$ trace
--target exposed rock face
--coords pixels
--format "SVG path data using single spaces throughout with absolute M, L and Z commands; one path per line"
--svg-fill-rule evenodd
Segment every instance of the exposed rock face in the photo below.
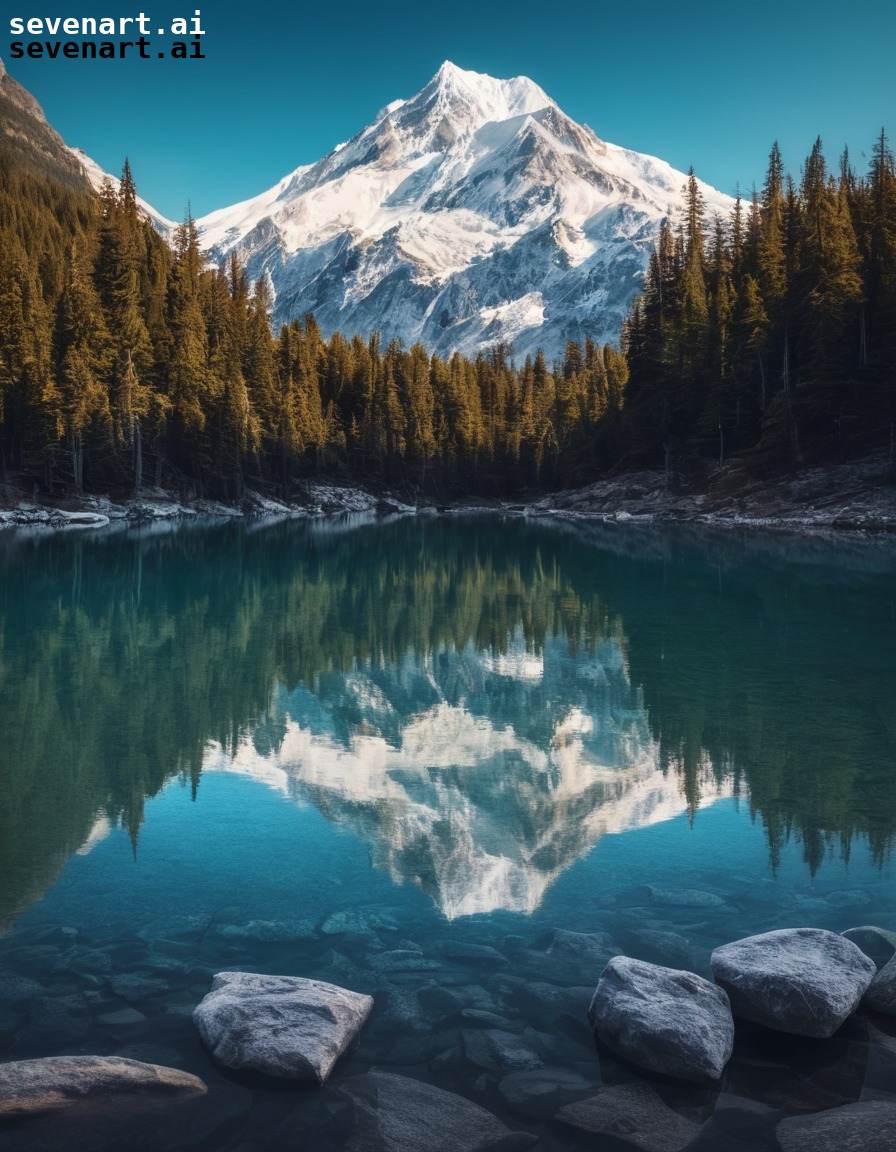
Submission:
M 462 1097 L 406 1077 L 376 1072 L 365 1076 L 348 1079 L 339 1086 L 340 1093 L 350 1097 L 356 1107 L 356 1123 L 354 1132 L 346 1144 L 346 1152 L 464 1152 L 524 1152 L 536 1141 L 527 1133 L 513 1133 L 490 1112 Z
M 656 1072 L 698 1082 L 713 1081 L 719 1078 L 732 1052 L 734 1028 L 727 996 L 721 989 L 693 973 L 662 967 L 620 955 L 611 960 L 600 977 L 589 1013 L 600 1039 L 620 1055 L 638 1065 Z
M 0 1116 L 8 1119 L 31 1117 L 109 1098 L 115 1099 L 129 1095 L 170 1099 L 205 1095 L 207 1088 L 201 1079 L 179 1070 L 122 1058 L 93 1056 L 67 1056 L 0 1063 Z
M 716 981 L 728 994 L 734 1014 L 784 1032 L 819 1038 L 830 1037 L 856 1008 L 875 974 L 875 964 L 855 945 L 838 934 L 818 929 L 799 928 L 779 930 L 743 939 L 718 948 L 712 954 L 711 965 Z
M 565 1106 L 557 1113 L 556 1120 L 580 1134 L 606 1141 L 608 1147 L 623 1147 L 644 1152 L 679 1152 L 698 1135 L 699 1126 L 681 1116 L 667 1106 L 655 1091 L 647 1084 L 627 1084 L 605 1089 L 594 1096 Z
M 314 1080 L 322 1085 L 338 1059 L 358 1035 L 373 1006 L 373 998 L 331 984 L 303 978 L 239 972 L 226 972 L 215 975 L 211 990 L 192 1014 L 203 1041 L 216 1060 L 232 1069 L 252 1069 L 272 1076 Z
M 70 152 L 57 132 L 48 124 L 38 101 L 8 74 L 4 65 L 0 61 L 0 138 L 15 155 L 17 159 L 43 175 L 49 175 L 86 193 L 89 186 L 78 161 Z
M 864 1005 L 884 1014 L 896 1016 L 896 955 L 873 977 L 862 1002 Z
M 791 1117 L 782 1121 L 776 1128 L 775 1134 L 782 1152 L 891 1152 L 896 1145 L 896 1104 L 882 1101 L 868 1101 L 848 1105 L 805 1116 Z

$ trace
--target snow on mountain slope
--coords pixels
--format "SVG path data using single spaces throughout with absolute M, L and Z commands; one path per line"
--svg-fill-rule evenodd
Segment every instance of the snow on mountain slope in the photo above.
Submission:
M 101 166 L 78 147 L 68 147 L 69 151 L 80 164 L 83 171 L 95 191 L 100 191 L 105 180 L 109 180 L 115 189 L 119 188 L 120 180 L 103 170 Z M 137 195 L 137 202 L 139 207 L 148 218 L 158 232 L 168 240 L 177 224 L 162 216 L 147 202 Z
M 503 81 L 446 64 L 413 99 L 390 103 L 364 130 L 315 164 L 297 169 L 264 194 L 197 220 L 203 243 L 212 260 L 236 250 L 254 279 L 268 272 L 275 292 L 274 322 L 279 324 L 313 312 L 323 331 L 368 335 L 375 330 L 446 355 L 457 349 L 469 354 L 499 342 L 512 343 L 518 359 L 542 346 L 549 357 L 562 354 L 566 339 L 615 340 L 639 287 L 661 219 L 679 215 L 686 176 L 662 161 L 608 144 L 566 116 L 538 85 L 523 77 Z M 730 212 L 734 201 L 701 183 L 708 214 Z

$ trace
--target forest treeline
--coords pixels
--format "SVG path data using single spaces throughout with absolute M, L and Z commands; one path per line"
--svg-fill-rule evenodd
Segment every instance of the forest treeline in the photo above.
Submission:
M 777 143 L 772 148 L 764 187 L 745 205 L 739 196 L 731 219 L 707 222 L 693 171 L 688 178 L 686 215 L 675 230 L 665 221 L 646 276 L 644 291 L 627 322 L 623 338 L 631 377 L 625 400 L 627 450 L 642 458 L 674 460 L 689 452 L 723 461 L 731 452 L 748 453 L 758 471 L 845 458 L 885 448 L 893 459 L 896 415 L 896 175 L 893 156 L 883 131 L 873 146 L 868 174 L 859 179 L 844 151 L 837 174 L 830 174 L 819 139 L 804 164 L 799 185 L 785 172 Z
M 118 190 L 108 183 L 97 196 L 0 148 L 0 434 L 3 471 L 50 491 L 134 491 L 147 482 L 194 494 L 239 499 L 247 485 L 289 497 L 302 478 L 323 472 L 426 492 L 502 492 L 583 483 L 615 467 L 664 463 L 671 477 L 696 462 L 743 454 L 760 472 L 893 447 L 896 402 L 896 170 L 883 132 L 860 179 L 844 154 L 838 175 L 830 175 L 818 141 L 797 185 L 786 175 L 775 145 L 763 189 L 746 205 L 739 199 L 731 220 L 707 220 L 696 181 L 689 177 L 686 213 L 678 226 L 664 224 L 647 273 L 645 289 L 623 330 L 621 346 L 568 343 L 562 360 L 550 365 L 541 353 L 517 365 L 508 346 L 443 361 L 418 344 L 322 334 L 311 316 L 271 332 L 269 287 L 263 279 L 251 285 L 236 259 L 208 268 L 190 214 L 167 245 L 141 213 L 127 161 Z

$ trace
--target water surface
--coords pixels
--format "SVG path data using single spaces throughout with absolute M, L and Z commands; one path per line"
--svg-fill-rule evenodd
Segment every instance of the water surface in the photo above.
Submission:
M 333 1082 L 374 1069 L 396 1071 L 468 1097 L 554 1149 L 576 1146 L 549 1118 L 560 1103 L 639 1076 L 594 1045 L 584 1017 L 603 957 L 617 951 L 707 974 L 711 948 L 749 933 L 802 924 L 840 931 L 865 922 L 896 930 L 892 851 L 896 812 L 896 568 L 893 548 L 617 525 L 585 530 L 493 518 L 425 518 L 359 525 L 212 524 L 61 536 L 7 535 L 0 541 L 0 714 L 6 739 L 0 774 L 0 1055 L 5 1059 L 73 1052 L 130 1053 L 194 1070 L 212 1085 L 215 1115 L 179 1141 L 193 1147 L 283 1148 L 301 1132 L 320 1147 L 355 1147 L 316 1097 L 221 1077 L 206 1058 L 188 1016 L 217 969 L 238 966 L 317 977 L 373 994 L 377 1006 L 356 1050 L 338 1066 Z M 793 1113 L 895 1092 L 893 1022 L 860 1014 L 825 1049 L 744 1030 L 723 1086 L 728 1093 Z M 717 1094 L 653 1080 L 666 1101 L 696 1123 L 710 1120 Z M 520 1101 L 519 1073 L 560 1068 L 567 1094 Z M 554 929 L 592 934 L 586 955 Z M 499 957 L 462 957 L 468 943 L 489 945 Z M 18 974 L 41 985 L 9 999 Z M 478 1034 L 514 1036 L 501 1054 Z M 681 889 L 705 893 L 704 903 L 677 903 Z

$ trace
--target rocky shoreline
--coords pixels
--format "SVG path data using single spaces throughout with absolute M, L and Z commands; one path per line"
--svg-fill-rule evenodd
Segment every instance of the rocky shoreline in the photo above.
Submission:
M 367 981 L 342 953 L 363 936 L 370 968 L 382 974 L 372 995 L 325 981 L 229 968 L 216 974 L 184 958 L 188 935 L 172 923 L 150 953 L 156 971 L 115 975 L 109 951 L 50 933 L 41 944 L 20 940 L 5 960 L 80 977 L 86 1004 L 124 998 L 134 1019 L 126 1023 L 105 1013 L 112 1043 L 153 1018 L 150 1007 L 172 980 L 183 988 L 171 1038 L 194 1026 L 213 1062 L 195 1071 L 157 1062 L 178 1054 L 158 1044 L 130 1043 L 107 1055 L 72 1053 L 72 1036 L 58 1040 L 64 1054 L 0 1062 L 0 1136 L 9 1152 L 43 1152 L 55 1146 L 87 1152 L 114 1147 L 141 1149 L 225 1147 L 233 1152 L 293 1146 L 293 1137 L 325 1152 L 550 1152 L 581 1144 L 639 1152 L 754 1152 L 774 1148 L 784 1152 L 889 1152 L 896 1137 L 896 1095 L 887 1088 L 841 1085 L 832 1096 L 824 1070 L 816 1083 L 797 1075 L 804 1098 L 784 1105 L 775 1088 L 757 1093 L 750 1078 L 789 1037 L 810 1038 L 819 1069 L 843 1059 L 837 1041 L 858 1008 L 886 1026 L 895 1016 L 896 935 L 868 925 L 841 933 L 807 928 L 774 930 L 721 946 L 711 954 L 712 979 L 620 954 L 608 934 L 556 930 L 528 949 L 507 938 L 511 956 L 471 942 L 444 942 L 429 956 L 409 941 L 381 941 L 389 920 L 360 912 L 321 924 L 250 922 L 245 931 L 284 944 L 324 937 L 342 950 L 330 974 L 359 986 Z M 426 1079 L 447 1064 L 413 1018 L 394 1009 L 415 983 L 420 1001 L 443 1020 L 441 1034 L 447 1057 L 480 1072 L 474 1088 L 481 1102 Z M 526 1022 L 526 1000 L 545 999 L 538 976 L 564 977 L 580 980 L 554 1000 L 568 1010 Z M 255 1144 L 249 1124 L 252 1090 L 274 1089 L 276 1132 Z M 22 1015 L 30 978 L 6 970 L 0 993 Z M 358 1060 L 368 1031 L 387 1040 L 386 1058 Z M 689 890 L 660 896 L 692 910 L 713 893 Z M 504 1005 L 486 1004 L 490 970 L 503 990 Z M 586 981 L 603 966 L 585 1023 Z M 751 1036 L 738 1057 L 734 1042 L 758 1025 L 764 1048 Z M 68 992 L 62 1012 L 73 1020 L 75 993 Z M 513 979 L 509 965 L 535 970 L 528 978 Z M 491 1083 L 497 1084 L 498 1110 L 487 1099 Z
M 351 516 L 367 517 L 484 511 L 578 522 L 678 522 L 802 534 L 896 535 L 896 471 L 888 458 L 880 456 L 853 463 L 821 467 L 763 482 L 753 479 L 740 464 L 728 465 L 697 479 L 672 481 L 664 472 L 645 470 L 625 472 L 578 489 L 510 500 L 424 496 L 360 487 L 337 480 L 308 482 L 297 499 L 289 503 L 249 489 L 238 506 L 210 500 L 180 500 L 175 494 L 159 489 L 146 489 L 136 498 L 114 500 L 107 496 L 66 497 L 51 501 L 30 498 L 10 487 L 0 491 L 0 528 L 78 529 L 210 518 L 286 518 L 305 520 Z

